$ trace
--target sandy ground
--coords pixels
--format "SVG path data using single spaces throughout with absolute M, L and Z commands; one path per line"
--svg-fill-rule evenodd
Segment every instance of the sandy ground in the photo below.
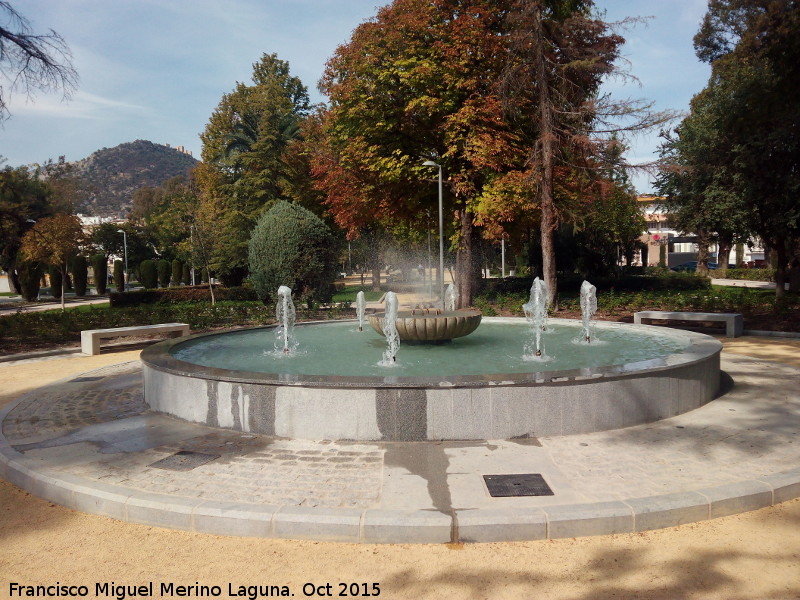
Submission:
M 341 584 L 362 584 L 346 591 L 375 595 L 372 583 L 378 584 L 381 598 L 511 598 L 584 599 L 627 598 L 647 599 L 708 598 L 735 600 L 800 598 L 800 500 L 746 514 L 654 532 L 551 541 L 473 545 L 359 545 L 278 540 L 247 539 L 188 533 L 126 523 L 69 510 L 42 500 L 0 480 L 0 598 L 11 597 L 10 584 L 88 585 L 88 597 L 95 597 L 95 584 L 106 582 L 127 585 L 154 584 L 154 597 L 161 597 L 159 584 L 220 586 L 222 598 L 264 598 L 237 586 L 284 586 L 297 597 L 340 596 Z M 94 357 L 77 356 L 14 364 L 0 364 L 0 406 L 41 385 L 88 370 L 137 358 L 139 350 L 112 352 Z M 726 350 L 800 366 L 800 342 L 744 338 L 725 342 Z

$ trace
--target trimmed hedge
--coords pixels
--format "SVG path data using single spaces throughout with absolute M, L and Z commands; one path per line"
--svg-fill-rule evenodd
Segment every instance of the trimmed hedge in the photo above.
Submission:
M 189 302 L 210 302 L 210 292 L 207 286 L 183 286 L 157 289 L 136 290 L 123 293 L 110 293 L 110 303 L 112 307 L 127 307 L 143 305 L 184 303 Z M 235 301 L 259 301 L 256 292 L 251 288 L 244 287 L 228 288 L 215 286 L 214 290 L 216 301 L 230 300 Z
M 94 282 L 97 294 L 100 295 L 104 295 L 107 290 L 107 279 L 108 273 L 106 256 L 103 254 L 95 254 L 91 258 Z
M 113 279 L 115 288 L 118 293 L 124 292 L 125 286 L 125 277 L 123 261 L 118 259 L 114 261 L 113 268 Z
M 180 284 L 182 273 L 182 262 L 178 259 L 174 259 L 171 264 L 171 285 L 176 286 Z
M 171 273 L 171 264 L 168 260 L 164 259 L 159 259 L 157 263 L 158 283 L 160 288 L 165 288 L 169 286 Z
M 145 288 L 150 289 L 157 288 L 158 280 L 155 262 L 148 259 L 140 262 L 139 272 L 140 282 Z
M 731 268 L 717 271 L 715 276 L 723 277 L 729 279 L 741 280 L 764 281 L 775 282 L 775 269 L 771 268 Z
M 86 294 L 88 278 L 88 263 L 86 257 L 78 255 L 74 258 L 72 266 L 74 288 L 77 296 L 85 296 Z
M 24 261 L 18 265 L 19 280 L 20 284 L 22 297 L 27 301 L 31 302 L 37 300 L 39 294 L 41 283 L 42 270 L 41 266 L 38 262 Z
M 50 283 L 50 293 L 53 298 L 60 300 L 62 296 L 63 289 L 63 282 L 61 270 L 59 268 L 50 266 L 48 272 Z
M 618 278 L 604 277 L 592 277 L 589 282 L 596 286 L 598 292 L 614 290 L 622 292 L 656 291 L 663 290 L 707 290 L 711 288 L 710 279 L 692 274 L 674 273 L 666 275 L 624 275 Z M 533 278 L 505 278 L 507 279 L 485 280 L 484 294 L 503 294 L 529 292 L 533 281 Z M 570 275 L 558 277 L 558 292 L 573 293 L 579 293 L 584 277 Z

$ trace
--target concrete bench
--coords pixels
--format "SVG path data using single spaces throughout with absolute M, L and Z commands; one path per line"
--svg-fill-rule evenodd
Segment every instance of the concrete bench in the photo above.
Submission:
M 81 349 L 84 354 L 95 355 L 100 353 L 100 340 L 109 338 L 166 333 L 172 334 L 176 337 L 186 336 L 190 334 L 190 329 L 188 324 L 182 323 L 164 323 L 166 324 L 145 325 L 81 331 Z
M 641 324 L 643 319 L 675 320 L 690 321 L 717 321 L 726 323 L 726 337 L 738 337 L 742 335 L 743 329 L 743 316 L 739 313 L 714 313 L 692 312 L 658 311 L 642 311 L 634 313 L 634 324 Z

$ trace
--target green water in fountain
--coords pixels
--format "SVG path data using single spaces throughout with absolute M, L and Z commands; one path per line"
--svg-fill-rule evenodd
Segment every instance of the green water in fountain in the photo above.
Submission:
M 295 326 L 297 350 L 288 355 L 274 351 L 274 329 L 258 329 L 228 332 L 203 337 L 176 345 L 171 352 L 176 359 L 204 366 L 260 373 L 329 376 L 405 376 L 434 377 L 441 376 L 518 374 L 627 364 L 659 358 L 686 349 L 688 341 L 665 332 L 648 332 L 635 328 L 598 326 L 591 344 L 581 341 L 581 322 L 550 322 L 541 338 L 545 353 L 541 359 L 523 356 L 525 344 L 530 335 L 529 324 L 522 319 L 484 320 L 472 335 L 439 345 L 401 343 L 395 364 L 388 366 L 378 365 L 386 348 L 386 339 L 367 327 L 359 333 L 357 322 L 336 322 Z

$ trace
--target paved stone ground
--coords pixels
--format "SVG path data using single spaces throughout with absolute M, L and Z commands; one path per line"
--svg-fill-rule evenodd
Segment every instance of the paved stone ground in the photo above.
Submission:
M 800 369 L 730 354 L 723 356 L 725 394 L 702 409 L 656 423 L 594 434 L 535 439 L 470 442 L 377 443 L 291 440 L 208 428 L 149 412 L 143 401 L 139 361 L 106 367 L 30 393 L 9 410 L 1 425 L 6 442 L 48 477 L 70 476 L 92 484 L 117 486 L 131 493 L 157 493 L 180 499 L 197 499 L 245 505 L 399 511 L 433 511 L 447 515 L 466 509 L 532 509 L 591 503 L 603 503 L 685 492 L 751 480 L 795 469 L 800 465 Z M 555 494 L 541 497 L 491 498 L 482 476 L 508 473 L 541 473 Z M 211 456 L 209 461 L 190 470 L 174 471 L 153 464 L 182 450 Z

